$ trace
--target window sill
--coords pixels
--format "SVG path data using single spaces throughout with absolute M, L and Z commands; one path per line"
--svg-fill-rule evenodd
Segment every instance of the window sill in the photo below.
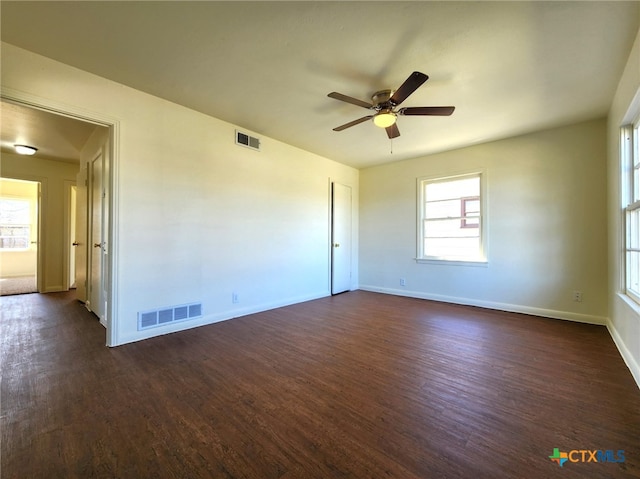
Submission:
M 450 260 L 446 259 L 426 258 L 415 258 L 415 261 L 420 264 L 431 264 L 444 265 L 461 266 L 484 267 L 488 267 L 488 260 Z
M 640 317 L 640 304 L 636 302 L 626 294 L 622 292 L 618 292 L 617 294 L 620 299 L 633 311 Z

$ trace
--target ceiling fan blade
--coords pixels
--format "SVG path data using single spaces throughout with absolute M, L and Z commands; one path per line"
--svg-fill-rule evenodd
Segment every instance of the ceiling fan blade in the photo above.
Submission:
M 385 129 L 387 133 L 389 139 L 391 139 L 396 138 L 400 136 L 400 133 L 396 123 L 393 124 Z
M 443 116 L 447 116 L 451 115 L 454 111 L 456 107 L 450 106 L 443 107 L 408 107 L 402 108 L 396 112 L 402 115 L 428 115 Z
M 364 122 L 372 118 L 373 118 L 374 115 L 369 115 L 350 122 L 332 129 L 334 130 L 332 131 L 341 131 L 348 128 Z
M 399 105 L 419 87 L 428 80 L 428 76 L 426 74 L 416 71 L 411 74 L 399 88 L 395 91 L 389 101 L 395 105 Z
M 338 100 L 342 101 L 369 109 L 373 108 L 373 105 L 364 101 L 335 92 L 333 92 L 328 94 L 328 97 Z

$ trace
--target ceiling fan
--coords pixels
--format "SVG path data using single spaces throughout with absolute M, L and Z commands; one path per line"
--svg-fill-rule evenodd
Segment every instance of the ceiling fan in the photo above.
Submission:
M 416 71 L 411 74 L 397 90 L 382 90 L 373 94 L 370 103 L 336 92 L 329 93 L 328 97 L 372 110 L 376 112 L 335 128 L 332 131 L 340 131 L 372 119 L 375 125 L 385 129 L 390 140 L 401 135 L 396 123 L 397 115 L 412 116 L 450 116 L 456 107 L 450 106 L 416 107 L 407 107 L 395 109 L 419 87 L 428 80 L 428 75 Z

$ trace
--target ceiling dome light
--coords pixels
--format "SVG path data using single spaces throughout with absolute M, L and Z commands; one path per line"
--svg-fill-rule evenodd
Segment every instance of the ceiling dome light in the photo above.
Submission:
M 390 111 L 383 111 L 378 114 L 374 116 L 373 121 L 375 125 L 381 128 L 386 128 L 393 125 L 396 122 L 397 116 L 396 114 Z
M 37 148 L 31 146 L 15 144 L 14 147 L 16 152 L 21 155 L 33 155 L 37 152 Z

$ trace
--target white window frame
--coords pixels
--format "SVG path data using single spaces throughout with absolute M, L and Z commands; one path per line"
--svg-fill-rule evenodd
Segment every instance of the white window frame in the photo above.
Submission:
M 623 256 L 623 269 L 624 273 L 622 287 L 624 294 L 636 303 L 640 304 L 640 285 L 633 286 L 630 275 L 632 258 L 630 253 L 640 254 L 640 248 L 630 245 L 630 236 L 629 220 L 631 215 L 640 213 L 640 114 L 631 124 L 623 126 L 621 130 L 621 150 L 622 194 Z M 636 264 L 634 269 L 638 271 L 640 264 Z
M 487 175 L 485 169 L 480 169 L 448 175 L 428 176 L 417 178 L 417 251 L 416 262 L 420 263 L 461 265 L 478 266 L 486 266 L 488 262 L 487 225 L 487 198 L 486 179 Z M 453 181 L 471 177 L 478 177 L 480 181 L 480 194 L 479 235 L 480 245 L 477 255 L 462 258 L 458 257 L 449 257 L 429 256 L 424 253 L 424 242 L 425 192 L 426 185 L 430 183 Z

